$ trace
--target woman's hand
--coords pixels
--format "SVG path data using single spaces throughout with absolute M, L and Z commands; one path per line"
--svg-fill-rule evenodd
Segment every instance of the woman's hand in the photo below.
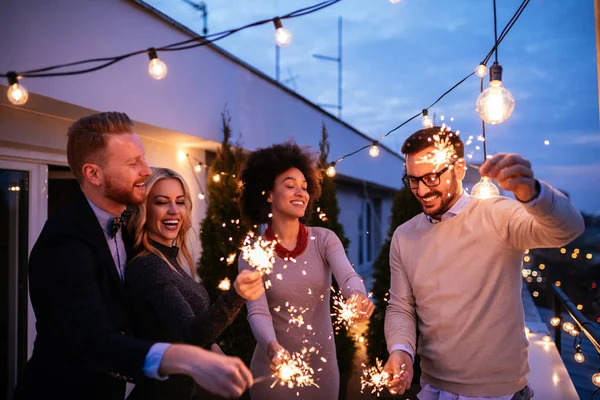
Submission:
M 276 341 L 272 341 L 268 344 L 267 351 L 268 356 L 271 360 L 270 369 L 273 374 L 277 373 L 277 367 L 281 364 L 286 360 L 291 358 L 291 354 Z
M 374 310 L 374 306 L 370 299 L 361 292 L 359 291 L 353 291 L 350 298 L 345 303 L 349 305 L 353 303 L 355 304 L 355 308 L 357 312 L 357 318 L 353 321 L 357 323 L 362 322 L 368 321 Z
M 246 300 L 257 300 L 264 292 L 264 287 L 261 274 L 255 270 L 242 270 L 238 275 L 235 280 L 233 285 L 235 290 L 239 296 Z

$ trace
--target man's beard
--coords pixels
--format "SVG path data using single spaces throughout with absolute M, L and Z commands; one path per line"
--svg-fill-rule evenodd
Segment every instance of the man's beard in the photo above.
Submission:
M 441 192 L 433 190 L 423 197 L 427 197 L 433 195 L 439 195 L 441 199 L 441 203 L 440 207 L 432 211 L 426 209 L 426 207 L 422 205 L 422 209 L 425 214 L 431 217 L 436 218 L 440 218 L 444 214 L 452 207 L 454 200 L 458 194 L 458 183 L 456 178 L 454 172 L 452 172 L 452 180 L 450 188 L 447 194 L 444 197 Z M 450 194 L 450 196 L 447 195 Z
M 146 200 L 145 196 L 136 196 L 134 187 L 127 188 L 127 187 L 119 185 L 115 180 L 111 179 L 107 179 L 105 184 L 105 188 L 104 193 L 106 197 L 120 204 L 125 205 L 137 205 L 142 203 Z

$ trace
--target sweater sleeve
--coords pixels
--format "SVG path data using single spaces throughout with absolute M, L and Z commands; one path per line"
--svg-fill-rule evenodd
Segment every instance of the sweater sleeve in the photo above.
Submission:
M 163 261 L 155 257 L 150 257 L 134 262 L 127 267 L 127 284 L 135 287 L 155 311 L 158 318 L 164 322 L 173 337 L 179 337 L 182 342 L 199 346 L 206 347 L 215 342 L 217 338 L 227 326 L 231 324 L 243 306 L 244 300 L 237 294 L 233 288 L 224 293 L 211 305 L 199 313 L 195 313 L 180 291 L 178 285 L 171 277 L 175 272 Z M 207 291 L 201 284 L 197 284 L 197 291 Z M 143 260 L 151 261 L 151 265 Z
M 272 341 L 277 340 L 274 328 L 271 314 L 269 309 L 266 291 L 256 300 L 248 300 L 246 304 L 248 311 L 248 320 L 254 336 L 259 346 L 261 346 L 266 352 L 268 344 Z M 253 268 L 241 257 L 239 257 L 238 266 L 239 271 L 246 269 L 252 270 Z
M 508 216 L 508 223 L 506 227 L 506 221 L 499 218 L 494 218 L 496 225 L 496 230 L 504 241 L 508 242 L 513 247 L 519 249 L 560 247 L 569 243 L 583 233 L 585 227 L 582 215 L 573 206 L 567 197 L 544 182 L 540 182 L 541 189 L 538 199 L 530 205 L 520 203 L 515 200 L 502 198 L 494 206 L 505 210 L 505 213 L 493 213 L 497 215 Z
M 361 276 L 356 273 L 348 259 L 342 243 L 336 234 L 329 230 L 324 230 L 326 234 L 324 246 L 325 258 L 333 273 L 333 274 L 341 289 L 344 297 L 349 298 L 353 291 L 358 291 L 367 296 L 366 290 Z
M 392 352 L 392 347 L 400 345 L 406 346 L 414 355 L 416 348 L 416 316 L 415 301 L 411 285 L 409 281 L 400 256 L 400 249 L 399 230 L 397 229 L 392 238 L 390 250 L 390 267 L 391 275 L 390 279 L 391 285 L 389 292 L 390 296 L 385 315 L 384 329 L 387 347 L 389 352 Z

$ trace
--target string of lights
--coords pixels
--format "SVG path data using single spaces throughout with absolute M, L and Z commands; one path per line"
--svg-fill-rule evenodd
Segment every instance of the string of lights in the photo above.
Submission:
M 435 101 L 421 111 L 412 116 L 370 144 L 365 145 L 354 151 L 340 157 L 330 163 L 326 169 L 326 174 L 331 177 L 336 175 L 336 165 L 345 159 L 358 153 L 370 147 L 369 153 L 372 157 L 376 157 L 379 153 L 378 145 L 383 139 L 413 120 L 422 115 L 421 123 L 425 127 L 429 127 L 433 126 L 433 122 L 427 112 L 447 95 L 475 74 L 481 78 L 483 87 L 483 79 L 487 74 L 488 71 L 487 64 L 493 55 L 497 54 L 497 50 L 499 46 L 506 37 L 526 8 L 530 0 L 523 0 L 520 5 L 501 32 L 498 36 L 495 28 L 495 40 L 494 45 L 475 70 L 459 81 L 435 100 Z M 477 104 L 498 104 L 498 96 L 503 96 L 500 101 L 509 96 L 512 100 L 512 94 L 502 87 L 501 80 L 502 67 L 496 61 L 490 72 L 490 88 L 482 90 Z M 480 113 L 484 122 L 498 123 L 504 121 L 512 112 L 514 108 L 514 98 L 509 111 L 504 105 L 502 112 L 498 113 L 497 109 L 492 107 L 485 107 L 483 114 L 487 117 L 488 114 L 497 119 L 497 113 L 501 116 L 507 115 L 502 121 L 497 122 L 489 117 L 487 121 Z M 495 1 L 494 0 L 494 21 L 497 26 Z M 484 139 L 484 149 L 485 147 L 485 137 Z
M 341 1 L 342 0 L 327 0 L 317 4 L 293 11 L 285 15 L 261 20 L 236 28 L 204 36 L 200 36 L 179 42 L 160 47 L 152 47 L 116 56 L 96 58 L 83 60 L 25 71 L 10 71 L 0 75 L 0 77 L 7 78 L 9 87 L 7 95 L 12 104 L 19 105 L 25 104 L 28 98 L 28 92 L 18 81 L 24 78 L 43 78 L 79 75 L 94 72 L 108 67 L 116 63 L 141 54 L 147 54 L 150 59 L 148 69 L 150 75 L 157 80 L 163 79 L 167 73 L 167 65 L 157 57 L 159 52 L 181 51 L 207 45 L 223 39 L 240 31 L 264 24 L 273 23 L 275 28 L 275 41 L 280 46 L 288 46 L 291 41 L 291 33 L 283 28 L 282 21 L 288 19 L 298 18 L 321 10 Z M 81 67 L 69 70 L 64 70 L 74 67 Z
M 205 164 L 195 157 L 189 154 L 185 154 L 188 162 L 194 173 L 193 175 L 196 182 L 198 186 L 199 190 L 198 198 L 201 200 L 205 200 L 206 196 L 202 186 L 196 174 L 196 172 L 201 172 L 202 170 L 202 166 L 207 167 L 206 164 Z M 195 166 L 192 162 L 192 158 L 196 163 L 196 165 Z

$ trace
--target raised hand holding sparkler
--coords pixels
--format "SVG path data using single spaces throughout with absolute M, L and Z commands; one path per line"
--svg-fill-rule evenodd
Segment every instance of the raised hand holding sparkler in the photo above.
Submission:
M 345 301 L 344 300 L 340 290 L 337 294 L 332 295 L 333 305 L 335 312 L 332 316 L 336 316 L 336 320 L 334 322 L 334 326 L 336 331 L 343 327 L 349 328 L 357 325 L 357 323 L 365 321 L 369 319 L 374 309 L 374 306 L 370 300 L 362 293 L 358 291 L 353 291 L 350 298 Z
M 354 320 L 355 324 L 369 320 L 374 310 L 374 306 L 371 300 L 360 291 L 353 291 L 351 297 L 345 302 L 348 304 L 354 304 L 353 307 L 356 311 L 356 316 Z

